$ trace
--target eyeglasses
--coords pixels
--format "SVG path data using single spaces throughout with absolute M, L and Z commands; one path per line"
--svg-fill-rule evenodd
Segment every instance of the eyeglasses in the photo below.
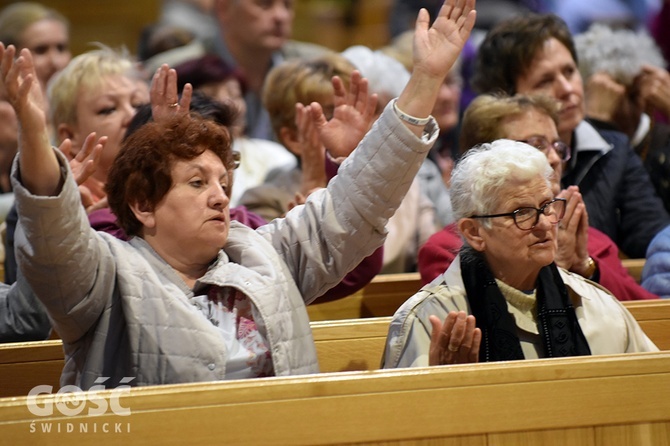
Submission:
M 531 230 L 538 224 L 540 215 L 544 215 L 548 218 L 550 223 L 555 224 L 560 222 L 564 215 L 566 207 L 566 199 L 562 198 L 555 198 L 539 208 L 529 207 L 521 207 L 510 213 L 505 213 L 479 216 L 474 214 L 471 218 L 479 219 L 501 217 L 512 217 L 516 226 L 522 230 Z
M 519 142 L 523 142 L 528 144 L 536 148 L 541 151 L 546 155 L 548 154 L 550 149 L 553 148 L 556 152 L 559 157 L 562 161 L 568 161 L 571 156 L 571 151 L 569 146 L 561 141 L 550 142 L 545 138 L 541 136 L 536 136 L 523 140 L 518 140 Z

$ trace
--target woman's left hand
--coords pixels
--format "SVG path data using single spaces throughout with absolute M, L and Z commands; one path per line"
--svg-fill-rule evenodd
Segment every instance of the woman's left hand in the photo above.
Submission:
M 475 319 L 473 315 L 468 315 L 463 311 L 458 312 L 450 311 L 443 324 L 437 316 L 431 315 L 429 319 L 431 323 L 432 328 L 429 357 L 429 365 L 440 365 L 464 363 L 476 363 L 479 359 L 479 351 L 481 340 L 481 330 L 475 326 Z
M 588 240 L 588 216 L 582 196 L 577 186 L 571 186 L 561 192 L 558 196 L 567 200 L 565 215 L 558 227 L 557 248 L 555 262 L 558 266 L 581 275 L 588 269 L 588 263 L 589 255 L 587 246 Z

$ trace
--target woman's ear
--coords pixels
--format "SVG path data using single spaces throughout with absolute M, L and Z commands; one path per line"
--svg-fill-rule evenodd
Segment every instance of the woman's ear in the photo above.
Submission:
M 479 222 L 471 218 L 461 218 L 457 224 L 459 230 L 469 245 L 477 251 L 482 252 L 485 250 L 485 239 L 482 235 L 483 228 Z
M 154 228 L 156 223 L 155 214 L 154 210 L 147 204 L 140 204 L 136 202 L 128 204 L 135 216 L 145 228 L 145 233 L 148 228 L 149 231 Z

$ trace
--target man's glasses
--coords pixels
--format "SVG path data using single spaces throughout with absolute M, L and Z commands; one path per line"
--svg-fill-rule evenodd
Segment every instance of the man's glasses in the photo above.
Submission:
M 553 148 L 556 152 L 559 157 L 562 161 L 568 161 L 571 156 L 571 151 L 569 146 L 561 141 L 550 142 L 545 138 L 541 136 L 534 136 L 527 139 L 517 141 L 526 143 L 536 148 L 541 151 L 546 155 L 548 154 L 550 149 Z
M 512 217 L 516 226 L 522 230 L 532 230 L 538 223 L 541 214 L 545 215 L 553 225 L 560 222 L 564 215 L 566 207 L 566 199 L 562 198 L 555 198 L 539 208 L 529 207 L 521 207 L 510 213 L 506 213 L 487 215 L 474 215 L 470 217 L 478 219 L 502 217 Z

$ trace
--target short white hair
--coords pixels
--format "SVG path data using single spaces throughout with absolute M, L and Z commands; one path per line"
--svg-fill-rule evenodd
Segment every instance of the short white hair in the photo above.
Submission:
M 511 185 L 525 183 L 540 176 L 546 180 L 547 187 L 551 189 L 551 180 L 554 173 L 544 153 L 528 144 L 507 139 L 500 139 L 490 143 L 486 143 L 476 146 L 465 153 L 457 163 L 452 173 L 450 194 L 454 216 L 456 220 L 474 215 L 487 215 L 495 212 L 498 205 L 505 198 L 501 196 L 501 191 Z M 489 225 L 490 221 L 484 221 L 484 225 Z
M 649 34 L 645 30 L 636 31 L 621 29 L 614 30 L 604 24 L 593 24 L 587 31 L 574 37 L 574 41 L 578 57 L 579 69 L 583 79 L 587 79 L 597 72 L 604 72 L 611 76 L 617 82 L 627 86 L 631 85 L 635 77 L 640 73 L 642 65 L 646 64 L 658 67 L 665 67 L 666 63 L 659 48 Z
M 391 99 L 399 96 L 402 91 L 409 80 L 410 76 L 409 72 L 402 63 L 392 57 L 387 55 L 380 51 L 374 51 L 367 47 L 360 45 L 355 45 L 340 53 L 355 66 L 364 78 L 368 80 L 370 92 L 375 93 L 381 96 L 385 96 Z

